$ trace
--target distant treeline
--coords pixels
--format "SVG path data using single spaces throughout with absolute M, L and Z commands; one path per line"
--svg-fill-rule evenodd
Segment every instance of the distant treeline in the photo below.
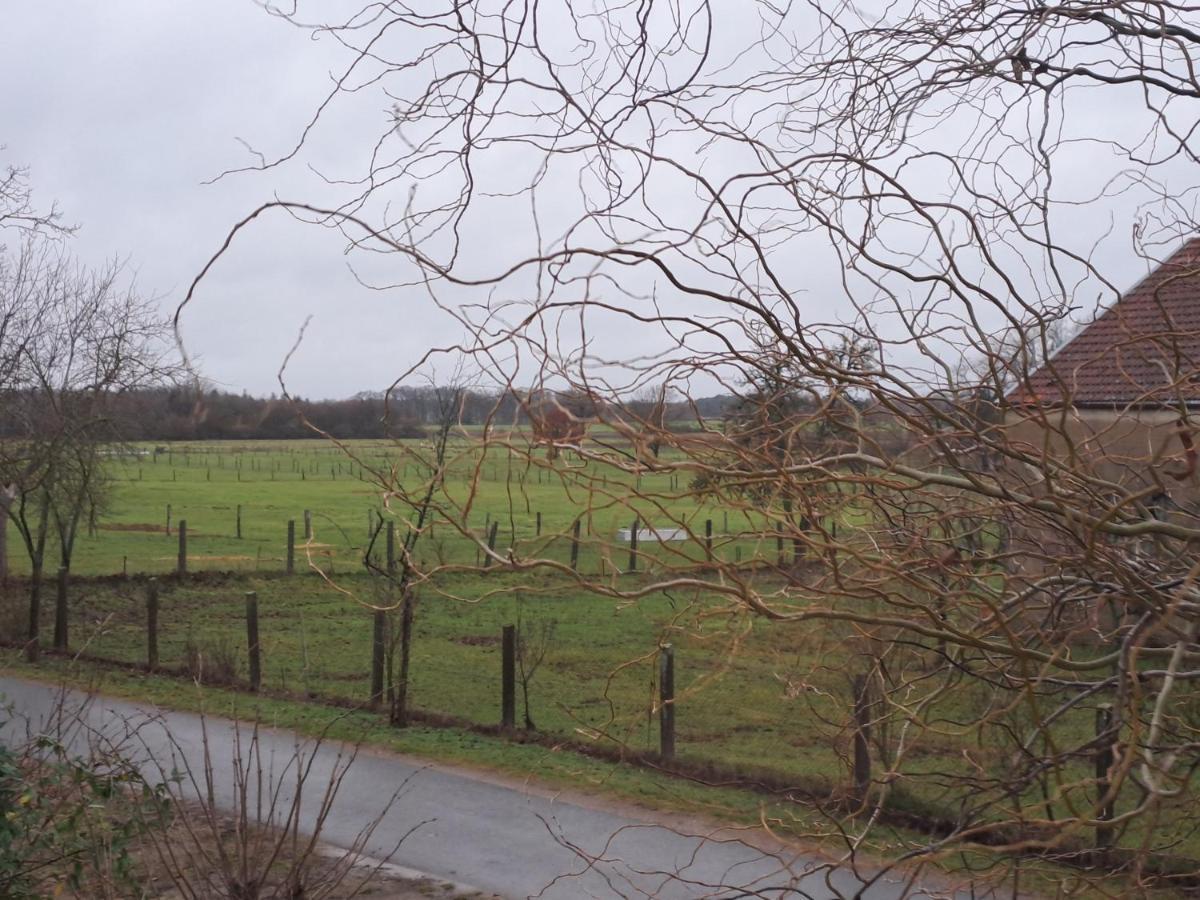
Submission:
M 282 440 L 315 437 L 314 432 L 303 420 L 339 439 L 402 437 L 418 437 L 439 420 L 441 405 L 436 388 L 397 388 L 386 402 L 382 396 L 364 394 L 341 400 L 319 400 L 252 397 L 246 394 L 180 387 L 130 392 L 111 399 L 110 408 L 119 432 L 128 440 L 222 440 L 259 439 Z M 462 397 L 459 421 L 468 426 L 484 424 L 490 418 L 498 424 L 523 423 L 527 420 L 516 395 L 468 391 Z M 721 418 L 734 401 L 731 397 L 711 397 L 685 404 L 680 402 L 667 404 L 665 420 L 680 425 L 698 418 Z M 649 410 L 631 402 L 629 413 L 649 416 Z

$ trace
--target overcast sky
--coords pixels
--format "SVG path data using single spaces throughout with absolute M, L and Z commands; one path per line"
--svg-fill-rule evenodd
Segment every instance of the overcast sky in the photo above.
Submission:
M 59 203 L 67 220 L 81 227 L 73 249 L 87 262 L 98 264 L 112 257 L 125 258 L 143 293 L 157 298 L 171 312 L 234 222 L 271 197 L 320 201 L 322 186 L 307 165 L 335 173 L 362 173 L 375 136 L 386 129 L 389 100 L 375 89 L 341 102 L 295 167 L 205 181 L 254 161 L 239 138 L 272 157 L 291 148 L 346 57 L 327 35 L 323 41 L 268 15 L 251 0 L 108 0 L 102 4 L 40 0 L 6 4 L 0 39 L 0 66 L 7 88 L 0 96 L 0 163 L 28 166 L 38 201 Z M 416 288 L 377 292 L 362 288 L 348 268 L 341 237 L 275 216 L 245 233 L 211 273 L 184 319 L 184 339 L 206 378 L 223 387 L 263 394 L 277 390 L 276 373 L 308 316 L 313 322 L 288 372 L 288 388 L 303 396 L 338 397 L 385 386 L 430 347 L 452 343 L 462 332 Z M 1116 284 L 1130 285 L 1147 267 L 1129 251 L 1133 200 L 1125 197 L 1077 210 L 1082 248 L 1100 234 L 1111 233 L 1111 276 Z M 839 275 L 819 269 L 798 243 L 786 254 L 794 258 L 796 296 L 810 296 L 814 316 L 838 319 Z M 531 232 L 501 208 L 475 222 L 482 265 L 505 259 L 508 246 Z M 648 351 L 655 333 L 616 325 L 608 335 L 627 358 Z M 500 149 L 488 177 L 519 189 L 531 176 Z M 370 278 L 384 283 L 402 260 L 367 261 Z M 1066 169 L 1084 180 L 1083 194 L 1094 180 L 1090 164 Z M 319 8 L 322 15 L 362 4 L 331 0 Z M 1099 121 L 1114 121 L 1112 106 L 1095 111 Z M 1091 311 L 1097 291 L 1080 292 Z M 436 178 L 423 189 L 436 192 Z
M 288 194 L 288 177 L 255 173 L 204 185 L 224 169 L 252 162 L 238 137 L 269 153 L 291 144 L 328 85 L 328 73 L 340 58 L 333 47 L 271 17 L 248 0 L 75 2 L 40 0 L 6 4 L 0 38 L 0 67 L 7 88 L 0 95 L 0 163 L 28 166 L 38 201 L 57 201 L 67 220 L 80 226 L 74 252 L 93 264 L 114 256 L 127 259 L 142 292 L 159 298 L 170 311 L 234 222 L 276 192 Z M 265 393 L 278 389 L 275 373 L 307 316 L 314 316 L 309 335 L 288 372 L 288 387 L 305 396 L 342 396 L 388 384 L 401 366 L 432 345 L 458 333 L 417 298 L 373 293 L 358 286 L 346 267 L 339 238 L 275 218 L 248 233 L 216 269 L 184 323 L 188 350 L 199 356 L 204 376 L 231 389 Z M 355 114 L 383 122 L 384 106 L 377 98 Z

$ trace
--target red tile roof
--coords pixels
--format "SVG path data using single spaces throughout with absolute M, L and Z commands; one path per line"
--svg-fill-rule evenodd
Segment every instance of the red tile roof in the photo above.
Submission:
M 1014 403 L 1058 406 L 1068 404 L 1078 407 L 1109 407 L 1177 405 L 1181 402 L 1200 406 L 1200 236 L 1189 241 L 1052 356 L 1050 360 L 1011 392 L 1010 399 Z

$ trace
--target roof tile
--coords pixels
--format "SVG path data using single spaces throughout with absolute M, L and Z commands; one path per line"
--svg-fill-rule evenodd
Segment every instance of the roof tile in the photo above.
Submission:
M 1010 399 L 1015 403 L 1058 406 L 1068 404 L 1080 407 L 1157 406 L 1174 403 L 1200 404 L 1200 237 L 1193 238 L 1054 354 L 1050 360 L 1011 392 Z

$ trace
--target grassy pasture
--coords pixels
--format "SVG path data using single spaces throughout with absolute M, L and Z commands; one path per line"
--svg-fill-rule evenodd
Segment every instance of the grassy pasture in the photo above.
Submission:
M 837 781 L 842 740 L 822 741 L 818 732 L 840 732 L 839 714 L 828 695 L 789 687 L 788 676 L 800 666 L 808 668 L 831 647 L 795 646 L 794 636 L 741 619 L 705 618 L 695 602 L 656 595 L 623 607 L 556 585 L 553 580 L 522 578 L 521 591 L 473 602 L 484 590 L 516 586 L 513 577 L 463 578 L 448 587 L 467 600 L 424 592 L 417 608 L 411 690 L 417 708 L 487 726 L 500 721 L 500 626 L 520 620 L 529 631 L 553 621 L 554 632 L 545 661 L 530 684 L 531 715 L 540 730 L 626 746 L 632 751 L 654 751 L 658 745 L 658 719 L 650 713 L 655 694 L 656 648 L 664 640 L 677 646 L 679 704 L 680 755 L 744 770 Z M 355 596 L 339 595 L 317 577 L 234 577 L 161 583 L 160 660 L 165 667 L 184 667 L 189 651 L 234 657 L 239 678 L 246 678 L 244 591 L 258 592 L 265 688 L 364 703 L 368 698 L 372 625 L 370 609 L 355 602 L 373 600 L 371 579 L 357 574 L 336 579 L 339 587 Z M 141 663 L 145 658 L 145 585 L 133 582 L 80 582 L 73 597 L 73 644 L 109 659 Z M 837 683 L 840 660 L 834 658 L 826 675 L 831 685 Z M 830 729 L 814 729 L 816 720 L 830 720 Z
M 519 619 L 532 629 L 553 620 L 555 636 L 530 692 L 532 718 L 543 733 L 650 752 L 658 745 L 655 699 L 656 647 L 668 640 L 677 647 L 678 754 L 694 766 L 828 793 L 849 784 L 851 680 L 867 637 L 850 623 L 788 627 L 737 614 L 702 593 L 652 595 L 624 606 L 581 592 L 568 579 L 548 573 L 515 575 L 498 570 L 488 575 L 449 575 L 422 589 L 414 647 L 411 700 L 419 710 L 488 726 L 499 722 L 500 627 Z M 163 580 L 161 663 L 181 668 L 191 654 L 228 655 L 245 677 L 244 591 L 258 591 L 266 688 L 359 703 L 368 698 L 372 603 L 380 600 L 361 563 L 383 497 L 368 469 L 396 465 L 407 487 L 419 484 L 419 471 L 392 444 L 353 441 L 347 454 L 323 441 L 177 444 L 162 452 L 113 462 L 116 477 L 111 504 L 94 535 L 80 534 L 74 568 L 78 575 L 166 573 L 175 569 L 177 521 L 188 521 L 190 570 L 234 573 L 184 581 Z M 498 548 L 568 561 L 571 524 L 584 516 L 580 569 L 591 574 L 626 569 L 629 549 L 612 538 L 636 514 L 658 528 L 686 524 L 698 538 L 689 542 L 641 545 L 640 566 L 653 567 L 656 558 L 703 559 L 704 521 L 714 521 L 714 554 L 724 559 L 775 559 L 775 541 L 756 537 L 752 516 L 697 503 L 669 474 L 644 475 L 639 489 L 648 498 L 630 504 L 627 484 L 613 477 L 592 496 L 581 495 L 554 470 L 466 440 L 456 443 L 446 489 L 461 504 L 473 484 L 469 521 L 473 535 L 483 541 L 489 522 L 499 521 Z M 1001 771 L 1011 762 L 968 724 L 987 714 L 996 728 L 1019 728 L 1029 709 L 989 710 L 987 698 L 965 682 L 946 691 L 911 723 L 917 739 L 890 787 L 895 805 L 951 817 L 963 799 L 962 776 Z M 80 581 L 72 591 L 72 645 L 98 656 L 132 663 L 145 660 L 144 584 L 131 581 Z M 442 523 L 418 545 L 425 563 L 475 561 L 477 544 Z M 1188 818 L 1167 814 L 1158 823 L 1153 844 L 1200 855 Z M 311 559 L 338 587 L 311 573 L 282 578 L 287 520 L 296 521 L 298 571 Z M 1093 727 L 1090 711 L 1058 719 L 1056 737 L 1079 741 Z M 12 597 L 3 631 L 21 634 L 21 598 Z M 1090 798 L 1075 793 L 1056 800 L 1058 813 L 1085 806 Z M 313 510 L 314 540 L 303 542 L 303 510 Z M 1142 829 L 1130 829 L 1123 840 L 1128 846 L 1148 836 Z M 15 571 L 23 570 L 18 543 L 10 547 Z M 236 506 L 242 505 L 242 539 L 235 537 Z M 43 645 L 50 644 L 50 615 L 44 615 Z M 166 533 L 166 504 L 172 505 L 172 535 Z M 1081 759 L 1075 776 L 1086 776 L 1091 760 Z M 1023 802 L 1038 802 L 1038 789 L 1032 787 Z
M 284 567 L 288 519 L 297 522 L 297 567 L 310 563 L 342 574 L 361 568 L 370 533 L 385 502 L 376 472 L 387 472 L 393 465 L 406 488 L 420 485 L 423 471 L 391 443 L 363 441 L 349 443 L 353 457 L 323 441 L 223 442 L 164 445 L 168 452 L 155 453 L 154 444 L 140 447 L 145 456 L 113 460 L 113 495 L 93 534 L 81 526 L 71 569 L 79 575 L 159 573 L 174 571 L 177 555 L 176 525 L 187 521 L 190 571 L 280 572 Z M 495 445 L 485 455 L 474 441 L 461 440 L 455 443 L 445 490 L 456 505 L 470 501 L 469 525 L 474 538 L 484 542 L 491 521 L 498 521 L 497 547 L 569 561 L 572 522 L 582 516 L 580 568 L 591 573 L 627 568 L 628 549 L 613 542 L 618 529 L 628 528 L 635 513 L 656 529 L 687 525 L 697 540 L 656 544 L 643 542 L 639 551 L 647 563 L 658 553 L 677 561 L 703 559 L 705 519 L 713 519 L 715 555 L 730 560 L 775 555 L 774 540 L 758 538 L 752 517 L 740 511 L 707 507 L 687 497 L 682 475 L 654 474 L 643 477 L 640 489 L 652 499 L 631 506 L 623 480 L 609 473 L 590 495 L 581 493 L 549 465 L 533 466 Z M 422 540 L 419 553 L 426 562 L 475 562 L 477 547 L 471 538 L 435 524 L 433 534 Z M 15 573 L 29 570 L 16 542 L 10 554 Z M 313 541 L 303 541 L 303 512 L 313 511 Z M 236 537 L 237 507 L 242 507 L 242 539 Z M 377 535 L 375 554 L 383 554 L 381 535 Z M 46 567 L 52 570 L 57 562 L 52 550 Z M 574 464 L 559 460 L 560 470 Z M 171 533 L 166 532 L 169 504 Z
M 410 699 L 418 710 L 476 725 L 496 725 L 499 720 L 500 626 L 520 620 L 531 633 L 547 621 L 555 626 L 545 661 L 530 685 L 530 712 L 541 734 L 637 753 L 657 750 L 656 648 L 666 640 L 676 646 L 679 760 L 716 780 L 759 781 L 821 795 L 836 794 L 850 785 L 851 727 L 850 676 L 858 670 L 864 636 L 851 626 L 787 627 L 721 611 L 705 596 L 653 595 L 623 606 L 570 589 L 560 578 L 500 574 L 462 577 L 422 594 L 416 617 Z M 230 660 L 239 683 L 247 678 L 244 592 L 257 591 L 266 690 L 360 705 L 368 699 L 370 661 L 372 580 L 364 574 L 338 577 L 339 593 L 315 576 L 224 575 L 180 581 L 161 579 L 160 664 L 184 670 L 198 653 L 208 669 Z M 891 786 L 890 807 L 925 816 L 949 816 L 972 797 L 957 780 L 1005 769 L 1008 751 L 959 725 L 986 712 L 988 699 L 966 682 L 951 688 L 912 721 L 908 739 L 913 745 Z M 80 581 L 72 599 L 72 645 L 98 657 L 133 663 L 145 662 L 145 583 L 132 580 Z M 1160 819 L 1152 836 L 1139 828 L 1126 832 L 1127 847 L 1147 838 L 1177 854 L 1200 852 L 1187 817 L 1169 814 Z M 1062 718 L 1055 737 L 1073 741 L 1087 734 L 1089 714 Z M 996 727 L 1021 726 L 1029 711 L 1019 708 L 994 715 Z M 1058 816 L 1089 801 L 1088 795 L 1074 792 L 1055 803 Z M 875 735 L 895 752 L 898 722 L 889 733 Z M 5 618 L 20 626 L 20 598 Z M 1083 759 L 1073 777 L 1086 776 L 1091 760 Z M 1038 803 L 1039 788 L 1031 787 L 1023 802 Z

